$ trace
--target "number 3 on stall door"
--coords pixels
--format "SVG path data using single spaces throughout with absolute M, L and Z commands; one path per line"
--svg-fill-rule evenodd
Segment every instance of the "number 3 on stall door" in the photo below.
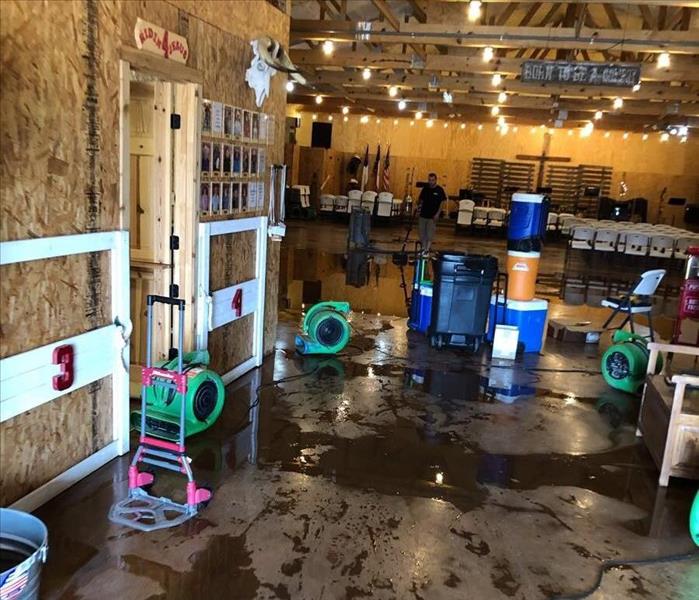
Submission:
M 74 381 L 74 350 L 72 345 L 67 344 L 56 347 L 53 352 L 53 364 L 60 365 L 61 371 L 59 375 L 53 376 L 52 383 L 53 389 L 57 391 L 62 391 L 71 387 Z
M 232 298 L 231 307 L 234 311 L 236 317 L 240 317 L 242 315 L 243 297 L 243 292 L 242 288 L 238 288 L 235 292 Z

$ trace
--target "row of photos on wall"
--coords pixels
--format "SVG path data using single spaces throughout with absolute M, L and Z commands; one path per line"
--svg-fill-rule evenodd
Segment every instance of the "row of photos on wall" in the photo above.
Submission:
M 233 214 L 261 209 L 264 205 L 265 195 L 264 177 L 267 165 L 267 147 L 274 142 L 274 116 L 204 99 L 202 117 L 200 208 L 201 215 Z

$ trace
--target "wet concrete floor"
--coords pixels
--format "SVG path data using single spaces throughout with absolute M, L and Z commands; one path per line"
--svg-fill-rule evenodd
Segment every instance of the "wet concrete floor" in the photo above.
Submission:
M 474 598 L 551 598 L 580 592 L 594 584 L 602 560 L 649 558 L 692 551 L 687 530 L 688 510 L 697 485 L 674 478 L 666 490 L 657 487 L 658 470 L 634 430 L 639 398 L 608 389 L 599 374 L 599 349 L 548 341 L 541 354 L 526 355 L 513 363 L 490 362 L 485 352 L 475 356 L 459 351 L 430 349 L 423 336 L 407 331 L 405 318 L 388 314 L 376 315 L 367 300 L 366 314 L 354 313 L 351 344 L 336 358 L 298 357 L 292 347 L 301 313 L 282 309 L 275 353 L 258 369 L 229 386 L 223 415 L 211 429 L 191 439 L 188 445 L 197 478 L 214 488 L 214 498 L 199 516 L 175 529 L 143 534 L 108 522 L 109 505 L 126 495 L 128 458 L 118 458 L 38 511 L 50 529 L 50 557 L 44 572 L 42 598 L 81 599 L 299 598 L 306 599 L 365 598 L 427 599 Z M 696 598 L 699 587 L 699 559 L 611 569 L 592 598 Z M 180 480 L 160 475 L 153 492 L 172 494 Z M 561 304 L 555 310 L 577 315 L 571 308 Z

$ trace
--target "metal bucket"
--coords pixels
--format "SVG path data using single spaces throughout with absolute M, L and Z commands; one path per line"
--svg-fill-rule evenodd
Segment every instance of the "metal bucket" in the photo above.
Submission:
M 48 548 L 48 530 L 41 520 L 27 513 L 10 509 L 0 508 L 0 600 L 36 600 L 39 595 L 40 577 L 42 566 L 46 559 Z

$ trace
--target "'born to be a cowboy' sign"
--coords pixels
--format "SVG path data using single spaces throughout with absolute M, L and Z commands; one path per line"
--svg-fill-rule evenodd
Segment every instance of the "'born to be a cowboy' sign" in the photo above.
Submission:
M 640 82 L 641 68 L 639 64 L 566 61 L 560 60 L 553 61 L 541 60 L 527 60 L 522 63 L 521 72 L 521 81 L 525 83 L 537 83 L 570 84 L 594 86 L 631 87 Z
M 174 33 L 168 31 L 161 27 L 138 18 L 134 30 L 135 39 L 138 48 L 151 52 L 180 63 L 186 64 L 189 54 L 188 44 L 186 38 Z

